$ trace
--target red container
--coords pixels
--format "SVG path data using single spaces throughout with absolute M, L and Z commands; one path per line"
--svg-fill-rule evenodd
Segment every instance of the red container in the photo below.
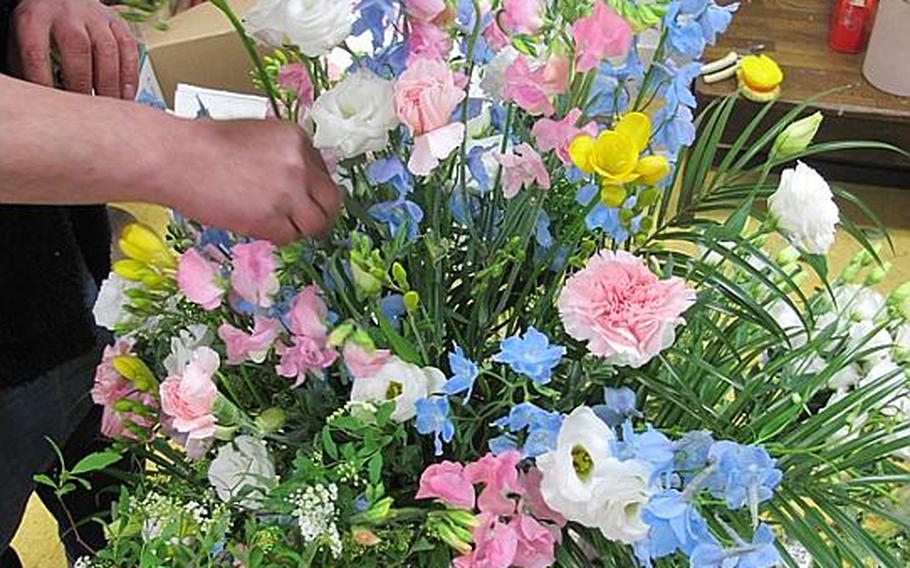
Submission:
M 829 39 L 829 45 L 833 50 L 848 53 L 860 53 L 865 47 L 872 27 L 877 6 L 877 0 L 835 0 L 831 21 Z

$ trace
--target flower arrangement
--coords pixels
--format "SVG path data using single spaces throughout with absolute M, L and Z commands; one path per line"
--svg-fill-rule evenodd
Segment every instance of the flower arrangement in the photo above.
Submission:
M 718 144 L 736 99 L 721 100 L 703 111 L 697 138 L 691 89 L 702 51 L 728 24 L 737 6 L 698 1 L 505 0 L 501 2 L 424 0 L 262 0 L 242 21 L 218 0 L 255 56 L 257 83 L 268 95 L 275 115 L 307 127 L 346 194 L 345 213 L 325 239 L 277 247 L 177 218 L 165 239 L 139 224 L 126 228 L 118 243 L 124 255 L 101 290 L 95 317 L 117 334 L 97 371 L 93 400 L 104 406 L 104 432 L 142 463 L 143 475 L 129 484 L 106 527 L 111 545 L 82 566 L 403 566 L 476 568 L 616 566 L 793 567 L 808 554 L 822 565 L 902 564 L 901 540 L 879 538 L 869 523 L 885 520 L 906 531 L 895 492 L 907 481 L 909 290 L 903 285 L 885 298 L 872 289 L 887 270 L 864 232 L 840 213 L 833 197 L 851 198 L 799 159 L 832 149 L 884 146 L 862 142 L 811 143 L 819 120 L 796 121 L 805 104 L 767 126 L 764 109 L 720 159 Z M 838 224 L 865 247 L 841 276 L 830 280 L 825 257 Z M 276 50 L 260 61 L 253 38 Z M 825 285 L 811 292 L 803 281 L 811 273 Z M 787 165 L 778 185 L 768 174 Z

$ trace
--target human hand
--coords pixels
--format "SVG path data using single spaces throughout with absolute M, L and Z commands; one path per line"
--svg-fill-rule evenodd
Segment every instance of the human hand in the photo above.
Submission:
M 306 133 L 296 125 L 275 120 L 197 120 L 184 123 L 187 138 L 177 141 L 182 151 L 168 170 L 164 188 L 166 204 L 198 221 L 246 235 L 284 244 L 303 236 L 316 236 L 327 230 L 341 206 L 341 193 L 333 181 L 320 154 L 312 145 Z
M 47 86 L 53 86 L 50 54 L 52 46 L 58 51 L 65 89 L 90 94 L 93 87 L 96 94 L 115 98 L 134 99 L 138 82 L 138 45 L 127 24 L 115 11 L 96 0 L 22 0 L 12 14 L 11 27 L 13 40 L 12 65 L 25 80 Z

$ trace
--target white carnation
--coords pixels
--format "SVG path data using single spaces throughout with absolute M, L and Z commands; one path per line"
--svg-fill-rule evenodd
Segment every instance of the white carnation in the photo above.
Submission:
M 494 100 L 501 100 L 503 87 L 505 86 L 505 71 L 517 58 L 519 53 L 513 46 L 507 46 L 494 57 L 484 69 L 484 75 L 480 85 L 484 92 Z
M 344 159 L 360 155 L 366 152 L 383 150 L 388 144 L 388 134 L 398 123 L 394 105 L 394 92 L 392 82 L 381 78 L 366 69 L 360 69 L 347 77 L 336 86 L 322 94 L 315 102 L 309 114 L 316 127 L 313 143 L 317 148 L 329 151 L 335 158 Z
M 445 381 L 445 376 L 440 370 L 433 367 L 421 368 L 395 357 L 381 367 L 374 376 L 356 379 L 352 385 L 351 403 L 395 401 L 396 407 L 391 417 L 401 423 L 416 416 L 416 402 L 440 391 Z
M 835 234 L 835 227 L 839 220 L 839 212 L 828 184 L 820 174 L 802 162 L 798 162 L 796 168 L 785 170 L 782 174 L 778 188 L 768 200 L 770 212 L 780 230 L 794 245 L 814 254 L 825 254 L 834 242 Z
M 125 291 L 136 286 L 112 271 L 101 285 L 93 309 L 93 314 L 96 324 L 112 331 L 118 325 L 126 322 L 129 318 L 129 314 L 124 308 L 129 299 Z
M 219 448 L 216 458 L 211 462 L 208 473 L 209 481 L 222 501 L 228 502 L 239 499 L 240 506 L 250 510 L 260 509 L 262 499 L 274 485 L 276 475 L 266 447 L 262 441 L 250 436 L 238 436 L 234 441 Z
M 244 17 L 247 33 L 274 47 L 280 47 L 285 44 L 296 45 L 305 56 L 318 57 L 325 55 L 349 36 L 354 19 L 354 4 L 352 0 L 260 0 Z

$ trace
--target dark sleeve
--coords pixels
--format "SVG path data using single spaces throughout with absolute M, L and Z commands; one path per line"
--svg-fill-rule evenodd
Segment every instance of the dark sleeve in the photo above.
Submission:
M 6 52 L 10 30 L 9 28 L 10 22 L 10 14 L 18 0 L 0 0 L 0 73 L 6 73 L 7 56 Z

